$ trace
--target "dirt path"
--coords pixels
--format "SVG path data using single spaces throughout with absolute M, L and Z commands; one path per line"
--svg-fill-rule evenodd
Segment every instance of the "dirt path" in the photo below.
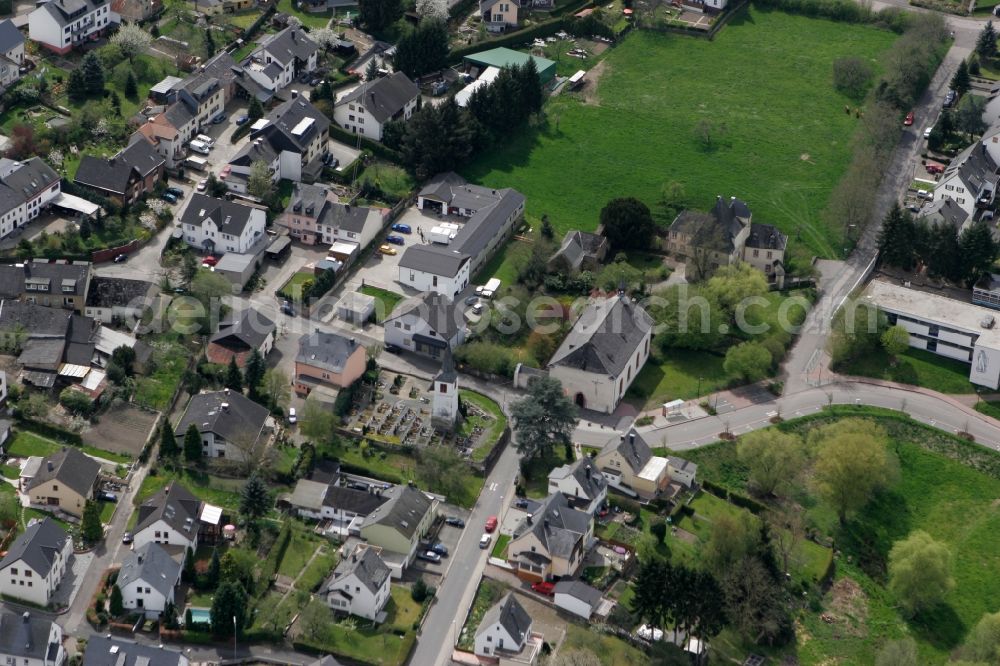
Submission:
M 602 60 L 585 75 L 584 79 L 586 83 L 582 91 L 582 97 L 585 104 L 592 105 L 599 105 L 600 103 L 598 92 L 598 88 L 599 80 L 606 71 L 608 67 L 607 60 Z

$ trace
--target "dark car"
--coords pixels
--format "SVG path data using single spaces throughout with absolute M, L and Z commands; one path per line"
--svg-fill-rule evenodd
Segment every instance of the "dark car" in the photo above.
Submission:
M 456 517 L 448 517 L 445 519 L 445 523 L 451 526 L 461 528 L 465 528 L 465 521 L 460 518 Z
M 311 75 L 307 72 L 303 72 L 297 77 L 297 81 L 300 83 L 305 83 L 309 80 L 310 76 Z
M 173 186 L 165 188 L 165 192 L 173 195 L 179 199 L 183 197 L 184 193 L 180 188 Z
M 129 544 L 133 543 L 133 536 L 132 532 L 124 532 L 122 539 L 122 544 Z
M 330 168 L 336 168 L 339 164 L 339 160 L 331 154 L 324 155 L 323 164 Z
M 956 91 L 952 90 L 949 90 L 944 100 L 943 104 L 945 108 L 949 108 L 955 104 L 958 96 Z
M 178 198 L 175 194 L 166 191 L 161 195 L 161 199 L 171 204 L 177 204 Z
M 443 557 L 448 556 L 449 552 L 447 547 L 442 543 L 438 542 L 430 546 L 430 550 L 434 552 Z
M 287 315 L 294 316 L 295 312 L 290 302 L 288 301 L 284 301 L 281 306 L 281 312 Z
M 416 556 L 420 559 L 435 563 L 440 563 L 442 558 L 439 554 L 431 550 L 422 551 Z
M 322 78 L 318 77 L 316 77 L 309 81 L 309 85 L 312 87 L 316 87 L 322 83 Z
M 528 506 L 528 500 L 523 498 L 518 498 L 520 499 L 515 500 L 514 504 L 515 508 L 522 509 L 526 509 Z
M 385 345 L 384 350 L 389 353 L 395 354 L 399 354 L 403 349 L 398 346 L 390 343 Z
M 241 115 L 235 119 L 235 123 L 237 126 L 241 126 L 249 122 L 249 116 L 244 114 L 245 115 Z
M 464 301 L 466 305 L 473 305 L 477 304 L 479 300 L 479 296 L 469 296 Z
M 119 254 L 113 259 L 114 263 L 123 263 L 127 261 L 128 257 L 126 254 Z
M 212 124 L 223 124 L 226 120 L 226 115 L 221 113 L 217 115 L 211 120 Z
M 405 245 L 405 240 L 400 236 L 392 235 L 386 236 L 386 242 L 397 245 Z
M 99 499 L 109 502 L 114 503 L 118 501 L 118 498 L 116 494 L 109 492 L 100 492 L 99 495 Z
M 399 223 L 394 223 L 391 228 L 394 231 L 405 234 L 412 234 L 412 229 L 410 225 Z

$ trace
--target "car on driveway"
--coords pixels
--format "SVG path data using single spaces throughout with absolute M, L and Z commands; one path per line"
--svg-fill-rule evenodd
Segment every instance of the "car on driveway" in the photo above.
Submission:
M 391 246 L 387 244 L 382 244 L 378 249 L 381 254 L 388 255 L 397 255 L 397 250 Z
M 399 346 L 389 343 L 387 343 L 384 348 L 386 352 L 394 354 L 399 354 L 403 350 Z M 446 522 L 451 525 L 454 525 L 454 523 L 448 521 L 455 520 L 461 520 L 459 519 L 453 519 L 449 518 Z M 464 521 L 462 524 L 458 527 L 464 527 Z
M 405 234 L 412 234 L 412 229 L 410 225 L 401 223 L 394 223 L 391 228 L 394 231 Z
M 440 563 L 442 559 L 439 554 L 430 550 L 422 551 L 416 556 L 420 559 L 434 563 Z
M 293 317 L 295 313 L 292 304 L 286 300 L 282 302 L 280 309 L 282 313 Z
M 212 255 L 208 255 L 201 262 L 203 265 L 214 266 L 218 263 L 218 259 Z
M 322 83 L 323 78 L 317 77 L 315 78 L 314 78 L 309 81 L 309 85 L 312 87 L 315 87 Z
M 226 180 L 231 173 L 231 165 L 227 164 L 223 168 L 220 172 L 219 178 L 222 180 Z
M 208 179 L 203 179 L 198 182 L 198 183 L 196 187 L 197 191 L 205 191 L 207 187 L 208 183 Z
M 442 543 L 438 542 L 430 546 L 430 550 L 434 552 L 443 557 L 448 556 L 449 552 L 447 547 Z
M 465 521 L 457 517 L 450 516 L 445 519 L 445 523 L 448 525 L 459 528 L 465 528 Z M 388 344 L 385 349 L 388 351 Z
M 169 192 L 165 192 L 161 195 L 161 199 L 171 204 L 176 204 L 178 200 L 177 196 Z
M 911 126 L 914 124 L 915 116 L 913 110 L 906 115 L 904 122 L 904 126 Z
M 295 424 L 297 421 L 297 415 L 296 408 L 290 407 L 288 413 L 288 422 L 291 424 Z
M 249 122 L 249 116 L 245 114 L 237 116 L 234 122 L 237 126 L 241 126 Z
M 211 120 L 212 124 L 220 124 L 224 123 L 226 119 L 226 115 L 223 113 L 217 115 Z
M 109 492 L 100 492 L 97 499 L 113 503 L 115 503 L 119 500 L 116 494 Z
M 173 195 L 178 198 L 182 198 L 184 194 L 183 190 L 179 188 L 174 186 L 170 186 L 165 189 L 165 192 Z
M 467 305 L 471 306 L 477 304 L 479 300 L 479 296 L 469 296 L 464 301 L 465 305 Z
M 405 245 L 405 240 L 400 236 L 394 235 L 390 235 L 386 237 L 386 242 L 396 245 Z
M 925 167 L 927 172 L 934 175 L 938 174 L 942 174 L 944 170 L 944 166 L 937 164 L 927 164 Z
M 480 538 L 479 545 L 480 549 L 484 549 L 488 548 L 490 544 L 492 539 L 492 535 L 488 533 L 484 533 Z
M 554 596 L 554 584 L 550 582 L 539 581 L 531 584 L 531 589 L 537 593 L 546 596 Z
M 485 523 L 485 530 L 487 533 L 491 533 L 497 529 L 498 523 L 498 519 L 495 515 L 488 518 Z

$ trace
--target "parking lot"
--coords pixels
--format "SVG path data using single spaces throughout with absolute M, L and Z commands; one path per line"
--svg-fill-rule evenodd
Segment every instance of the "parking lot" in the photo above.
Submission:
M 419 212 L 412 208 L 406 210 L 396 223 L 411 225 L 412 234 L 404 234 L 389 231 L 389 234 L 401 237 L 404 241 L 404 245 L 390 245 L 397 251 L 397 255 L 384 255 L 376 250 L 358 271 L 355 277 L 358 282 L 363 281 L 367 284 L 394 291 L 401 291 L 402 284 L 398 282 L 398 265 L 401 257 L 406 248 L 421 243 L 418 231 L 419 227 L 429 228 L 428 222 Z M 372 242 L 377 246 L 384 242 L 384 235 Z M 416 294 L 415 290 L 403 291 L 408 295 Z
M 442 521 L 436 536 L 428 540 L 425 545 L 431 545 L 435 543 L 442 543 L 448 550 L 449 555 L 441 558 L 440 562 L 436 563 L 417 558 L 410 568 L 416 573 L 428 574 L 443 576 L 446 572 L 460 540 L 465 532 L 469 532 L 468 538 L 474 538 L 478 540 L 482 526 L 472 525 L 468 523 L 470 511 L 454 506 L 445 504 L 440 507 L 439 513 L 444 517 L 451 516 L 458 517 L 466 521 L 466 528 L 460 528 L 451 526 Z
M 361 151 L 348 145 L 334 140 L 329 140 L 329 149 L 332 156 L 338 160 L 337 171 L 342 172 L 344 168 L 351 165 L 360 155 Z

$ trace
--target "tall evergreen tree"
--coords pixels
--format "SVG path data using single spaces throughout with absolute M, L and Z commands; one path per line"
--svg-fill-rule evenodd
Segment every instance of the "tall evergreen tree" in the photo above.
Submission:
M 962 60 L 959 65 L 951 81 L 950 87 L 961 96 L 968 92 L 971 88 L 971 78 L 966 60 Z
M 82 59 L 80 67 L 86 86 L 87 94 L 95 96 L 102 95 L 104 91 L 105 83 L 105 74 L 103 66 L 95 51 L 91 51 Z
M 992 21 L 989 21 L 979 34 L 975 48 L 975 52 L 983 58 L 991 58 L 996 55 L 997 47 L 997 34 L 994 28 Z
M 255 95 L 250 101 L 247 114 L 250 120 L 250 121 L 254 121 L 263 117 L 263 107 L 260 101 Z
M 184 458 L 189 462 L 197 461 L 201 459 L 203 449 L 201 435 L 196 425 L 192 423 L 185 434 L 184 441 Z
M 206 575 L 210 586 L 216 585 L 219 580 L 220 575 L 221 565 L 219 553 L 219 549 L 215 548 L 213 551 L 209 566 L 207 570 Z
M 964 231 L 959 238 L 960 254 L 965 270 L 965 280 L 970 287 L 974 284 L 984 275 L 989 273 L 1000 252 L 998 245 L 987 222 L 980 220 Z
M 914 256 L 914 224 L 911 216 L 903 210 L 897 202 L 885 217 L 879 236 L 879 245 L 882 261 L 891 266 L 907 269 L 912 268 Z
M 931 274 L 955 282 L 961 281 L 963 277 L 963 265 L 957 230 L 949 224 L 941 224 L 932 228 L 930 232 L 929 249 L 925 259 Z
M 138 86 L 136 78 L 133 72 L 130 69 L 126 79 L 124 91 L 127 98 L 132 99 L 136 98 L 138 94 Z
M 205 46 L 206 50 L 207 58 L 210 58 L 214 56 L 216 50 L 216 46 L 214 37 L 212 29 L 210 27 L 206 27 L 205 32 Z
M 449 38 L 447 28 L 444 21 L 430 19 L 423 21 L 415 28 L 398 40 L 394 60 L 395 67 L 413 79 L 428 73 L 438 71 L 446 66 L 449 49 Z
M 260 395 L 260 385 L 266 368 L 263 359 L 258 350 L 254 349 L 251 353 L 244 368 L 244 379 L 247 390 L 248 397 L 256 402 L 262 402 L 262 398 Z
M 192 548 L 188 546 L 182 571 L 182 580 L 189 584 L 194 584 L 196 579 L 195 554 Z
M 160 459 L 170 459 L 175 457 L 181 452 L 177 444 L 174 430 L 168 420 L 165 420 L 161 432 L 161 439 L 159 453 Z
M 87 86 L 82 69 L 78 67 L 70 73 L 67 85 L 67 93 L 70 99 L 75 102 L 80 102 L 87 98 Z
M 236 362 L 235 356 L 232 356 L 229 363 L 225 380 L 225 386 L 233 391 L 242 392 L 243 388 L 243 376 Z
M 403 7 L 400 0 L 360 0 L 358 20 L 371 31 L 380 32 L 401 18 L 403 13 Z
M 254 472 L 250 477 L 241 492 L 240 511 L 249 521 L 253 521 L 265 515 L 270 507 L 270 499 L 267 487 L 262 479 Z

